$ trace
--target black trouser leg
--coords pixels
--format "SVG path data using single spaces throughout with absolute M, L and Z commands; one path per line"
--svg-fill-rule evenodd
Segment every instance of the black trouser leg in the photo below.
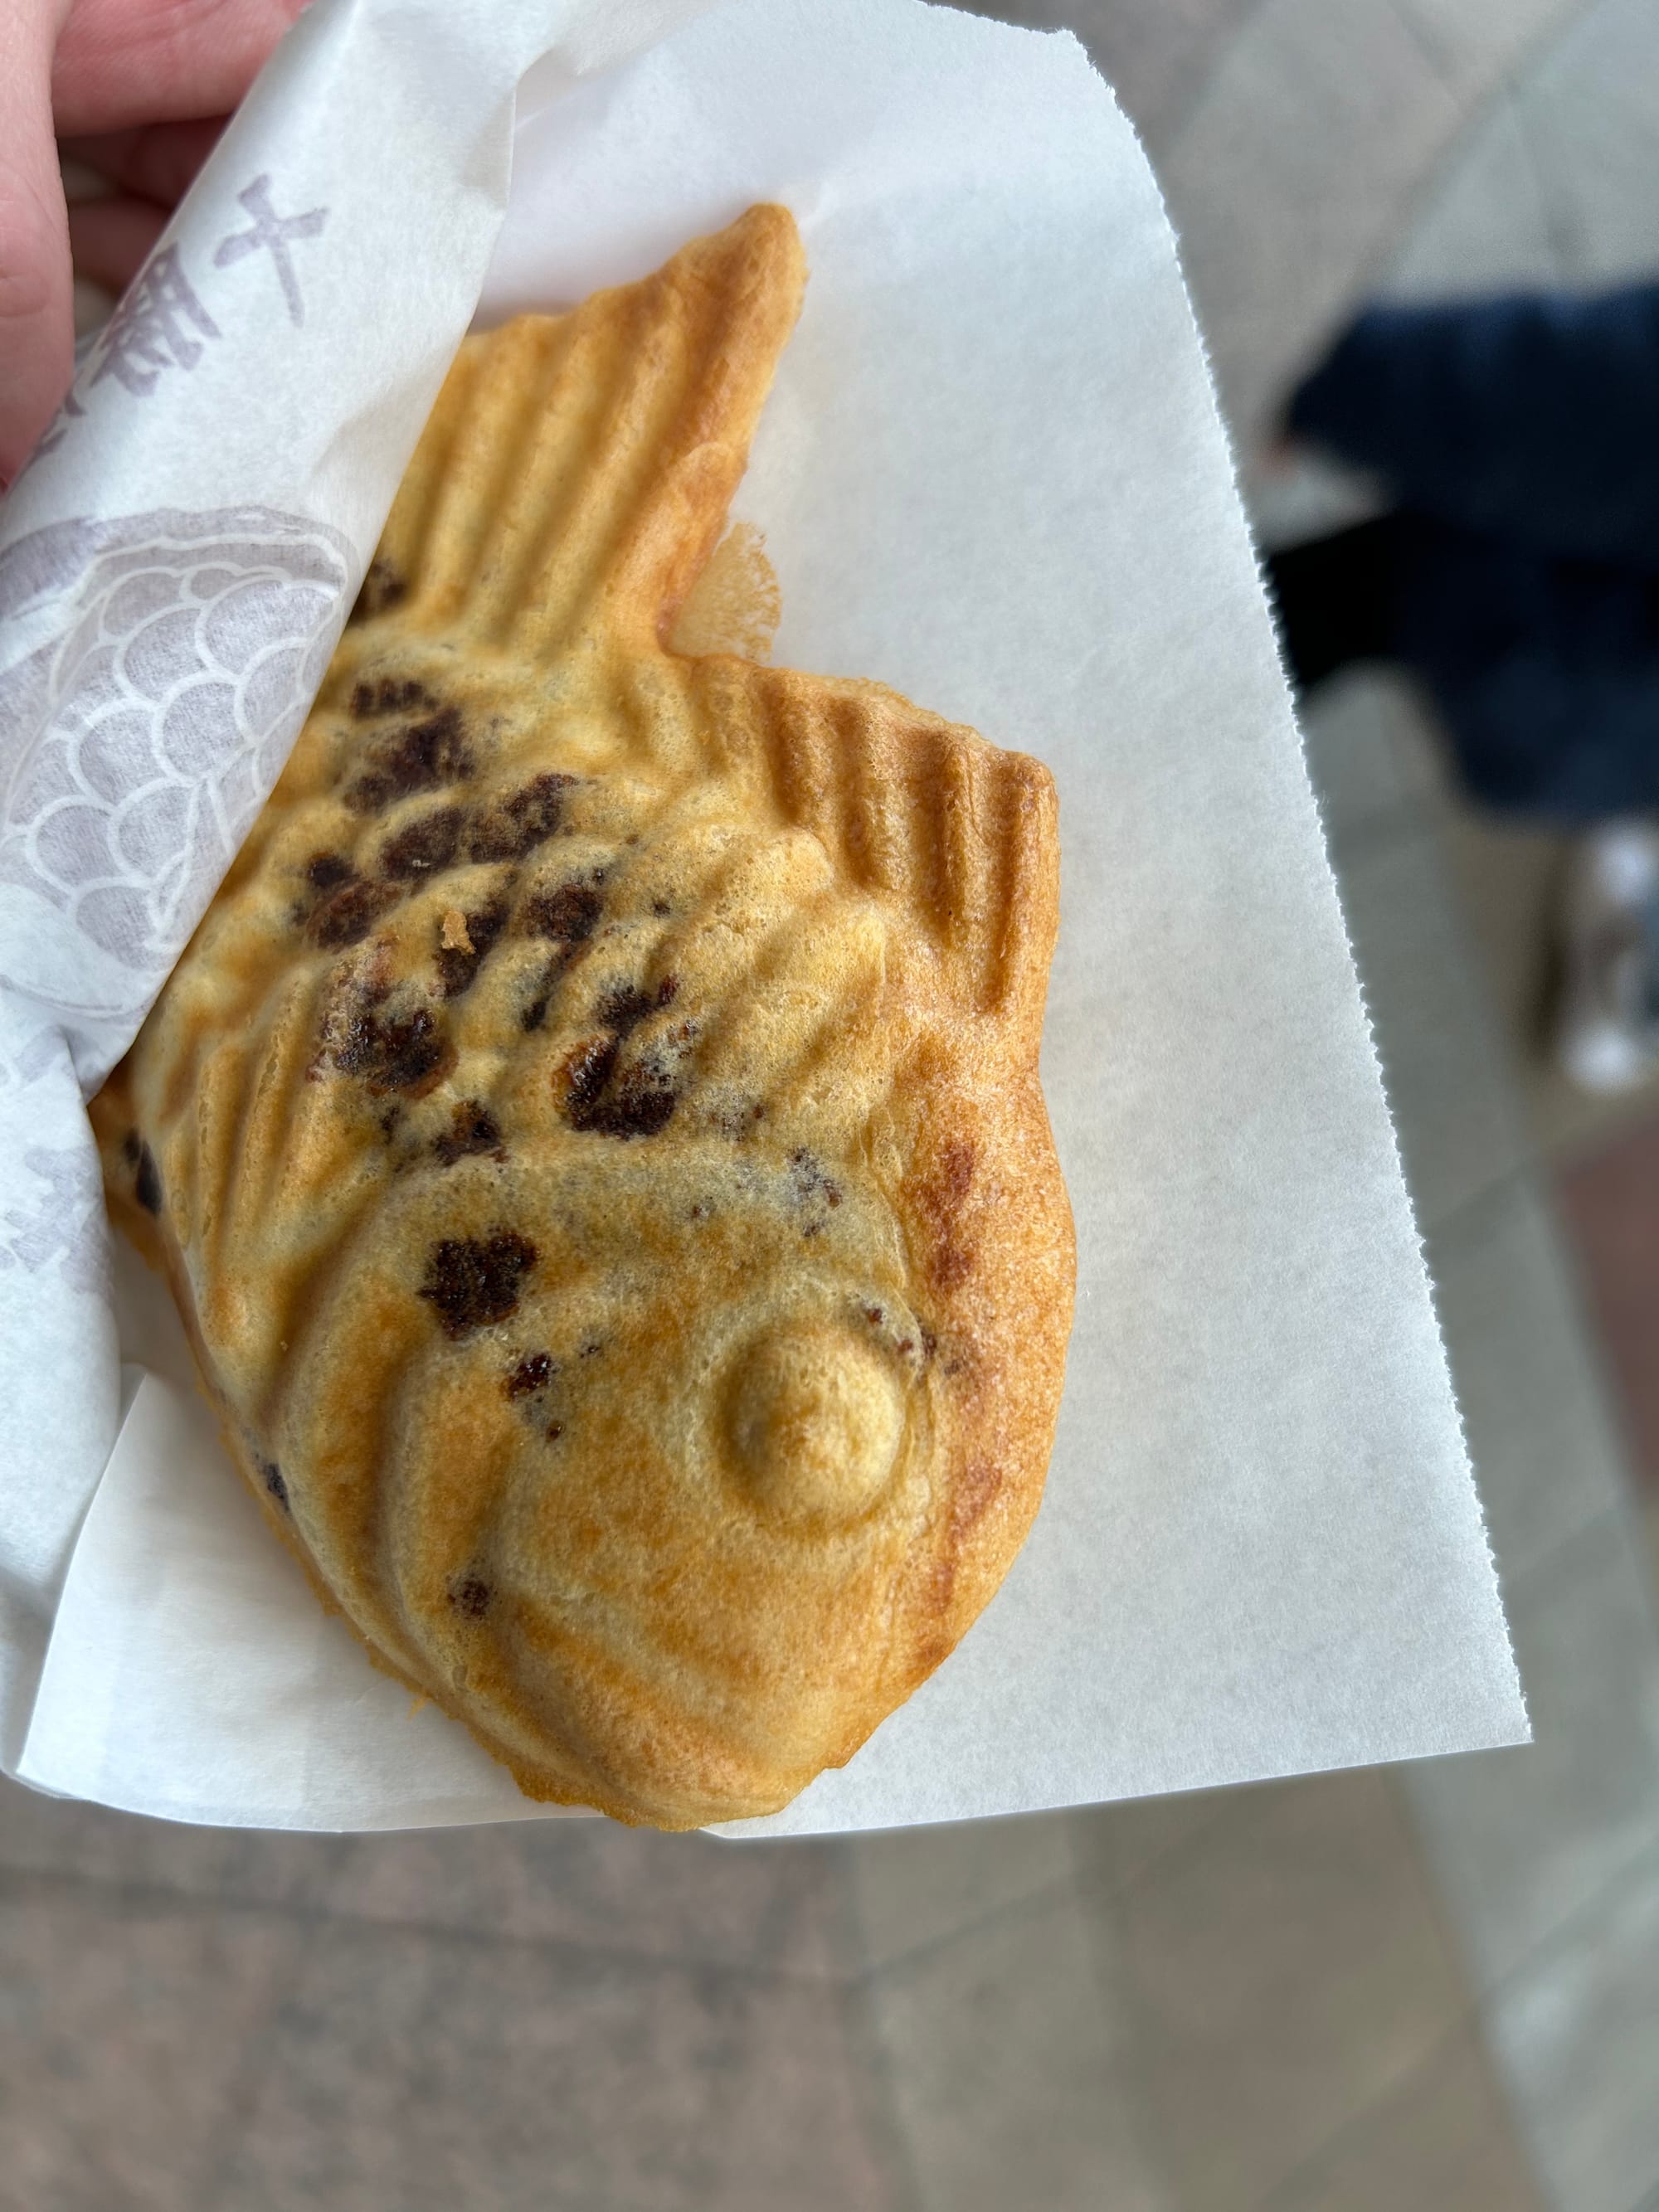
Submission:
M 1351 662 L 1389 657 L 1394 648 L 1399 527 L 1397 517 L 1386 516 L 1267 556 L 1267 568 L 1277 608 L 1287 659 L 1297 686 L 1305 691 Z

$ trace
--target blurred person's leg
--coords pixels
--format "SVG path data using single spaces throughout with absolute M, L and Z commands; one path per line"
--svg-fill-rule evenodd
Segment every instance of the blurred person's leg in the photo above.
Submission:
M 1659 811 L 1659 577 L 1610 563 L 1549 556 L 1494 536 L 1403 512 L 1268 556 L 1267 568 L 1291 670 L 1304 691 L 1352 661 L 1397 660 L 1421 679 L 1439 709 L 1462 780 L 1473 798 L 1492 810 L 1557 824 L 1583 823 L 1621 813 Z
M 1382 478 L 1399 505 L 1466 529 L 1497 534 L 1542 550 L 1659 570 L 1659 283 L 1583 298 L 1539 294 L 1421 307 L 1374 307 L 1361 315 L 1293 395 L 1285 415 L 1286 431 Z
M 1401 513 L 1269 557 L 1288 660 L 1304 690 L 1351 660 L 1389 659 L 1413 671 L 1434 700 L 1465 789 L 1486 809 L 1533 823 L 1585 831 L 1570 860 L 1559 918 L 1561 988 L 1555 1012 L 1556 1050 L 1567 1073 L 1582 1086 L 1603 1092 L 1627 1089 L 1659 1072 L 1659 576 L 1607 562 L 1560 557 L 1424 516 Z
M 1592 1090 L 1622 1090 L 1659 1071 L 1659 283 L 1582 299 L 1534 295 L 1424 307 L 1374 307 L 1361 316 L 1291 399 L 1285 428 L 1382 478 L 1405 512 L 1272 559 L 1288 659 L 1304 689 L 1352 659 L 1394 658 L 1417 673 L 1437 704 L 1466 789 L 1497 811 L 1585 830 L 1570 861 L 1559 921 L 1562 966 L 1556 1049 L 1570 1076 Z
M 1659 578 L 1606 562 L 1542 555 L 1520 544 L 1418 516 L 1401 516 L 1395 546 L 1393 609 L 1395 654 L 1425 682 L 1443 720 L 1463 783 L 1473 797 L 1492 811 L 1556 825 L 1585 824 L 1620 814 L 1659 812 Z
M 1350 664 L 1396 657 L 1395 580 L 1399 518 L 1385 516 L 1355 526 L 1326 538 L 1267 555 L 1267 566 L 1286 660 L 1299 690 L 1306 692 Z

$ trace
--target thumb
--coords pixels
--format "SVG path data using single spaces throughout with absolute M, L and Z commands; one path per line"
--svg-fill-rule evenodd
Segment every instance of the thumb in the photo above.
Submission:
M 51 59 L 64 9 L 61 0 L 9 0 L 0 7 L 0 488 L 15 477 L 70 384 L 73 358 L 71 280 L 67 215 L 57 159 L 51 100 Z

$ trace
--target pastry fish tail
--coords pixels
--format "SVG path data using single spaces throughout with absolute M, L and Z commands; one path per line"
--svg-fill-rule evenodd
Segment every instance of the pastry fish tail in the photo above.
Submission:
M 648 280 L 600 293 L 562 317 L 526 316 L 463 343 L 388 520 L 360 612 L 429 629 L 457 626 L 508 650 L 544 656 L 598 630 L 623 644 L 654 645 L 665 633 L 719 535 L 777 362 L 798 314 L 805 282 L 805 259 L 793 216 L 779 206 L 757 205 L 720 233 L 691 242 Z

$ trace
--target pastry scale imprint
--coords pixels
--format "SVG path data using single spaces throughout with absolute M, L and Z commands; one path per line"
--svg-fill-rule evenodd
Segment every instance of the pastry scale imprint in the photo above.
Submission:
M 279 1533 L 380 1665 L 464 1723 L 530 1796 L 672 1829 L 769 1813 L 856 1750 L 948 1654 L 1000 1584 L 1037 1510 L 1060 1400 L 1075 1273 L 1072 1223 L 1037 1078 L 1039 1039 L 1057 915 L 1056 800 L 1047 770 L 871 684 L 777 671 L 732 653 L 682 648 L 805 280 L 793 218 L 761 205 L 641 282 L 465 342 L 403 483 L 362 595 L 288 768 L 134 1045 L 94 1105 L 113 1212 L 169 1276 L 231 1450 Z

